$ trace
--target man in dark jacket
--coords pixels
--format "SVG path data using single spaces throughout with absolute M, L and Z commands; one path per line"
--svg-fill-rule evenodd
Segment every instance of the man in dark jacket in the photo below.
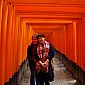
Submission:
M 27 56 L 29 64 L 30 72 L 31 72 L 30 81 L 30 85 L 35 85 L 35 62 L 39 59 L 37 55 L 37 43 L 38 43 L 37 39 L 37 35 L 33 35 L 35 36 L 32 36 L 32 41 L 31 45 L 28 46 L 27 52 Z

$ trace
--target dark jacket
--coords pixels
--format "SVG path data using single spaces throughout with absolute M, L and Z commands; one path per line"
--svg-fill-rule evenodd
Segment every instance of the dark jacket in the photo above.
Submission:
M 51 59 L 54 57 L 54 50 L 52 45 L 50 43 L 50 50 L 49 48 L 48 58 Z
M 37 60 L 38 62 L 39 58 L 37 54 L 37 45 L 30 44 L 32 45 L 29 45 L 27 51 L 27 55 L 28 61 L 33 62 L 35 58 L 36 62 Z M 35 50 L 33 52 L 33 47 L 35 46 Z
M 50 82 L 54 80 L 54 68 L 53 70 L 51 62 L 52 58 L 54 58 L 55 53 L 52 45 L 50 43 L 50 47 L 48 55 L 49 55 L 48 58 L 49 56 L 49 60 L 48 73 L 48 79 Z

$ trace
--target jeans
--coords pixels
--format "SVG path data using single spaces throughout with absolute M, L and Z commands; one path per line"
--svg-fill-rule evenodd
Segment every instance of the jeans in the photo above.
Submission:
M 35 69 L 34 62 L 29 61 L 29 66 L 31 74 L 30 79 L 30 85 L 35 85 L 35 71 L 34 67 Z
M 48 78 L 49 77 L 47 73 L 41 72 L 36 76 L 39 78 L 37 78 L 39 82 L 39 84 L 37 85 L 44 85 L 45 82 L 45 85 L 50 85 Z

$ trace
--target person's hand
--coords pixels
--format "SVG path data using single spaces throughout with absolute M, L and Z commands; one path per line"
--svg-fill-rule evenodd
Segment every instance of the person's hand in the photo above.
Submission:
M 42 66 L 46 66 L 44 65 L 46 64 L 40 61 L 39 62 Z
M 42 66 L 45 66 L 45 63 L 42 63 Z
M 44 64 L 40 61 L 38 62 L 42 65 Z

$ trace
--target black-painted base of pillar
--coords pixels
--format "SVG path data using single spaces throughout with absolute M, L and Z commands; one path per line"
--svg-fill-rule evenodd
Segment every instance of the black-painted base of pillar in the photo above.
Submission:
M 23 63 L 22 61 L 22 65 L 21 65 L 19 70 L 18 71 L 18 72 L 14 73 L 15 74 L 11 76 L 13 77 L 9 79 L 9 82 L 5 82 L 4 85 L 18 85 L 19 79 L 19 71 L 22 69 L 26 61 L 25 59 Z
M 5 84 L 3 85 L 18 85 L 18 81 L 17 76 L 18 78 L 18 72 L 17 72 L 12 76 L 13 77 L 9 79 L 9 82 L 5 82 Z

